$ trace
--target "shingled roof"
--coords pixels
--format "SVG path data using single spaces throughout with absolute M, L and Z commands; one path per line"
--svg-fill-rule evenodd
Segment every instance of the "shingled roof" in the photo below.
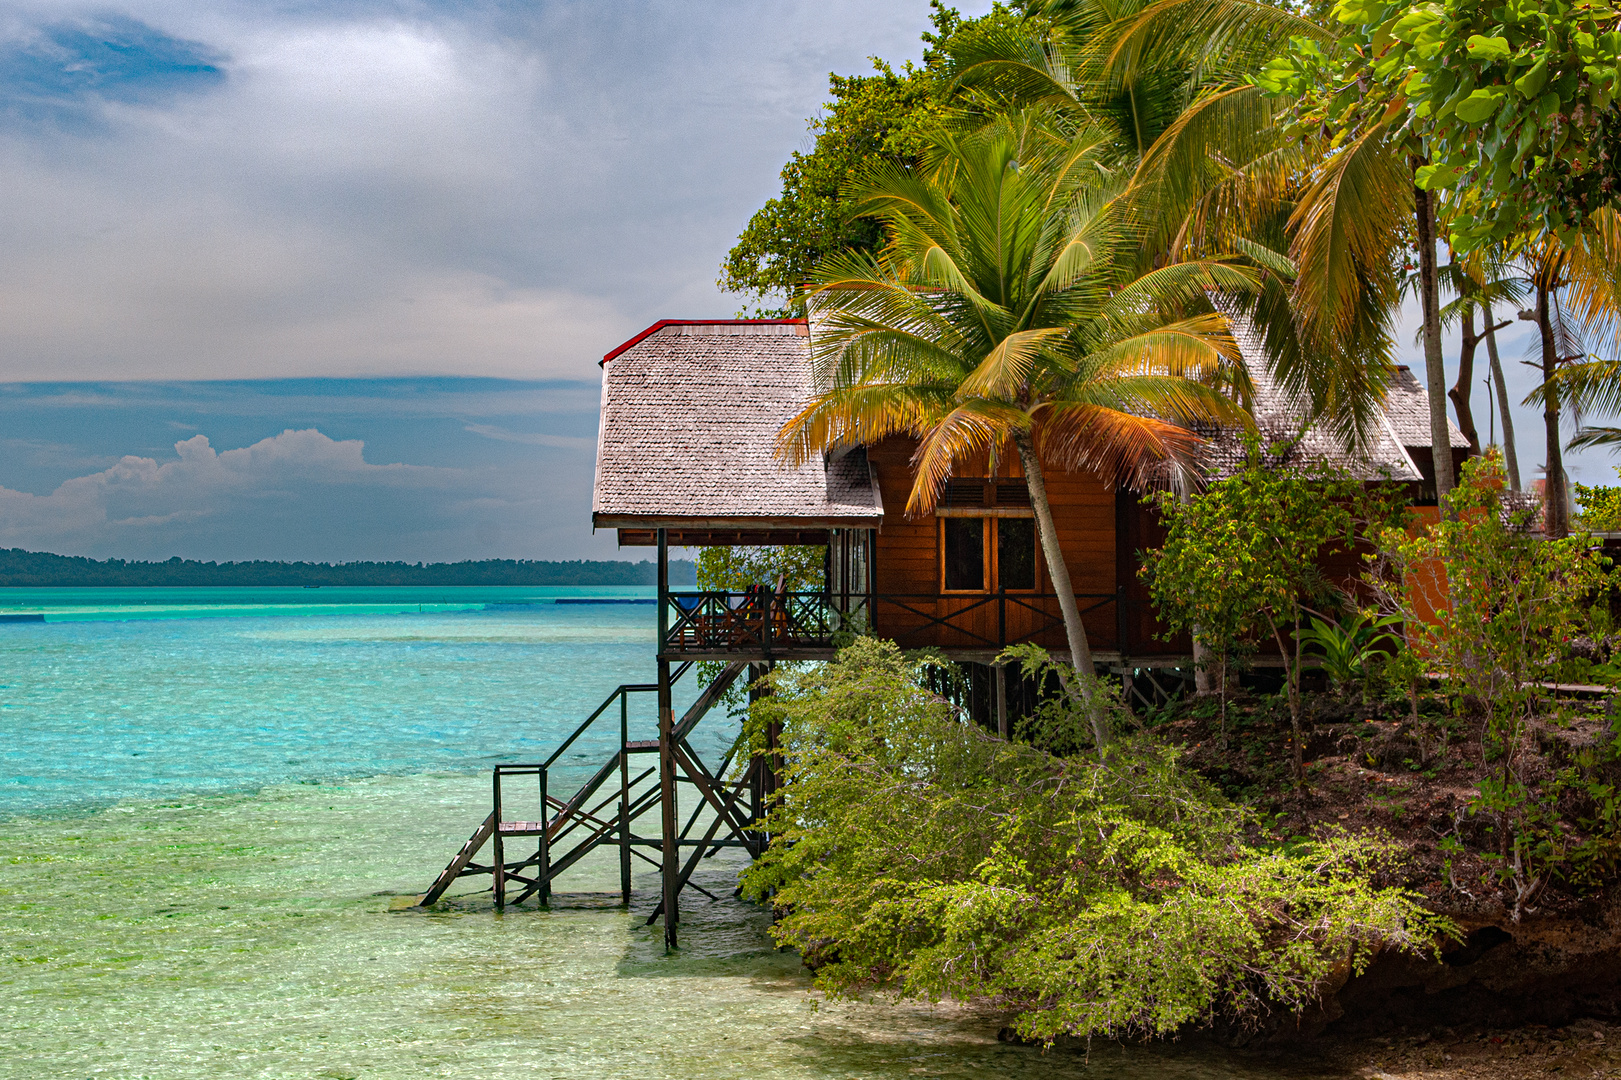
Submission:
M 876 527 L 884 516 L 879 488 L 860 448 L 790 468 L 774 458 L 777 432 L 812 396 L 808 327 L 803 320 L 664 321 L 657 323 L 605 356 L 593 516 L 595 527 L 777 530 Z M 1401 367 L 1365 452 L 1352 456 L 1328 433 L 1300 425 L 1307 411 L 1268 376 L 1254 332 L 1235 322 L 1234 331 L 1256 390 L 1255 416 L 1265 444 L 1287 446 L 1282 459 L 1292 463 L 1324 462 L 1345 468 L 1361 480 L 1421 481 L 1423 476 L 1407 448 L 1428 448 L 1428 398 L 1410 370 Z M 1211 431 L 1205 457 L 1207 476 L 1220 479 L 1243 466 L 1244 450 L 1238 430 Z M 1468 443 L 1453 424 L 1453 446 L 1463 448 Z
M 1402 397 L 1397 398 L 1394 387 L 1362 453 L 1349 454 L 1337 437 L 1314 427 L 1302 430 L 1302 421 L 1310 412 L 1267 374 L 1258 333 L 1236 317 L 1231 321 L 1232 331 L 1248 370 L 1255 393 L 1253 413 L 1263 447 L 1285 447 L 1282 459 L 1291 464 L 1322 463 L 1344 469 L 1360 481 L 1422 481 L 1421 471 L 1407 451 L 1408 446 L 1429 446 L 1427 396 L 1406 368 L 1398 368 L 1398 375 L 1406 375 L 1405 384 L 1398 379 Z M 1212 480 L 1226 477 L 1241 469 L 1246 459 L 1241 432 L 1233 428 L 1204 432 L 1210 440 L 1205 450 L 1206 474 Z M 1423 417 L 1424 437 L 1411 442 L 1395 424 L 1390 402 L 1397 399 L 1404 412 L 1411 409 L 1413 392 Z
M 595 527 L 644 528 L 875 528 L 884 516 L 879 491 L 862 449 L 789 468 L 772 456 L 778 431 L 811 397 L 807 325 L 801 320 L 662 321 L 605 356 L 593 515 Z
M 1430 425 L 1428 393 L 1408 366 L 1400 366 L 1386 397 L 1385 411 L 1402 444 L 1408 447 L 1430 447 L 1432 443 Z M 1469 445 L 1468 439 L 1449 417 L 1450 445 L 1455 449 L 1466 449 Z

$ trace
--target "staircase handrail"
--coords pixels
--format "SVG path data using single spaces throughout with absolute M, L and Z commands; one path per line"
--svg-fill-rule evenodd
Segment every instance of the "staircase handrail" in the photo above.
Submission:
M 622 684 L 611 693 L 593 713 L 575 729 L 540 767 L 549 769 L 596 720 L 622 695 L 630 693 L 656 692 L 658 688 L 657 684 Z M 670 679 L 673 686 L 692 665 L 692 661 L 687 661 L 679 666 Z

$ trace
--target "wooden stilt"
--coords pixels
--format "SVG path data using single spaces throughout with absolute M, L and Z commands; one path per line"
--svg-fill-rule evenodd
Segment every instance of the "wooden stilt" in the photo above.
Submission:
M 749 795 L 749 818 L 751 823 L 758 823 L 765 815 L 765 791 L 766 763 L 763 757 L 755 756 L 751 763 L 748 771 Z M 748 699 L 751 707 L 762 695 L 755 685 L 764 672 L 763 665 L 750 665 L 747 672 L 748 686 Z
M 550 856 L 550 823 L 551 819 L 547 769 L 540 769 L 539 774 L 539 787 L 541 814 L 541 830 L 538 837 L 537 858 L 537 883 L 538 903 L 542 906 L 549 906 L 550 894 L 551 863 Z
M 776 805 L 782 765 L 782 759 L 779 752 L 781 731 L 780 725 L 775 720 L 766 726 L 767 744 L 765 763 L 764 787 L 766 803 L 765 809 L 767 813 Z M 769 832 L 761 842 L 769 843 L 770 838 Z M 767 665 L 767 671 L 771 670 L 774 665 Z
M 628 722 L 628 694 L 620 692 L 620 757 L 621 787 L 618 822 L 619 826 L 619 854 L 622 903 L 628 906 L 631 901 L 632 881 L 629 783 Z
M 678 899 L 680 879 L 678 816 L 673 706 L 670 681 L 670 664 L 661 654 L 658 664 L 658 724 L 662 825 L 662 884 L 666 949 L 677 949 Z M 658 553 L 658 644 L 662 655 L 668 633 L 668 547 L 667 530 L 660 528 L 657 535 Z
M 1001 665 L 996 665 L 991 668 L 995 681 L 995 702 L 998 734 L 1004 739 L 1009 739 L 1011 735 L 1007 696 L 1007 669 Z
M 631 889 L 628 859 L 639 858 L 661 872 L 661 897 L 647 923 L 663 918 L 667 903 L 687 887 L 713 899 L 712 894 L 690 879 L 698 861 L 727 847 L 742 847 L 757 856 L 763 840 L 749 829 L 757 784 L 762 810 L 771 804 L 770 765 L 775 759 L 775 730 L 767 751 L 742 778 L 725 780 L 734 755 L 730 752 L 712 769 L 686 740 L 691 731 L 745 672 L 750 661 L 730 661 L 679 718 L 674 715 L 672 687 L 693 664 L 665 661 L 660 662 L 658 683 L 621 685 L 544 763 L 499 765 L 492 771 L 492 810 L 419 902 L 422 906 L 434 904 L 460 878 L 491 874 L 496 906 L 520 905 L 532 896 L 548 905 L 551 883 L 599 846 L 615 846 L 621 859 L 621 900 L 629 900 Z M 572 794 L 565 798 L 552 795 L 552 767 L 599 717 L 606 719 L 616 700 L 620 707 L 620 747 Z M 659 695 L 659 739 L 632 742 L 628 737 L 628 695 L 635 692 Z M 508 821 L 504 804 L 505 780 L 535 777 L 540 806 L 534 815 L 518 810 L 516 819 Z M 683 829 L 676 794 L 681 783 L 691 783 L 699 796 Z M 537 851 L 508 863 L 504 843 L 519 838 L 536 838 Z M 660 838 L 635 833 L 635 823 L 658 808 L 662 818 Z M 635 754 L 658 755 L 659 763 L 630 774 L 629 759 Z M 668 945 L 675 947 L 680 910 L 673 902 L 666 928 Z M 483 866 L 472 861 L 487 841 L 493 844 L 493 859 Z M 700 839 L 696 824 L 707 810 L 714 820 Z M 617 771 L 619 792 L 608 786 Z M 659 859 L 647 851 L 658 848 Z
M 493 834 L 493 887 L 495 907 L 499 911 L 505 908 L 505 879 L 504 848 L 500 827 L 502 819 L 501 788 L 501 779 L 499 770 L 492 775 L 493 797 L 493 815 L 495 822 L 495 830 Z

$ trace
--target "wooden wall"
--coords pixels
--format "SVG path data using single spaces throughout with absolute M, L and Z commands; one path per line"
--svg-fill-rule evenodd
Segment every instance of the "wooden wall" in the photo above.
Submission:
M 1056 599 L 941 592 L 939 521 L 933 514 L 910 519 L 904 512 L 915 475 L 910 463 L 915 444 L 911 440 L 891 439 L 869 449 L 869 460 L 876 470 L 886 513 L 876 541 L 876 631 L 910 648 L 929 646 L 958 650 L 995 650 L 999 641 L 1033 640 L 1054 651 L 1068 651 Z M 1191 655 L 1191 640 L 1185 632 L 1173 634 L 1156 618 L 1149 591 L 1139 575 L 1139 553 L 1160 547 L 1166 535 L 1153 504 L 1128 491 L 1113 492 L 1098 477 L 1049 468 L 1044 474 L 1060 542 L 1094 651 L 1120 653 L 1140 659 Z M 1323 573 L 1343 586 L 1353 585 L 1363 567 L 1361 550 L 1340 553 L 1323 560 Z M 998 479 L 1023 479 L 1016 459 L 1003 459 L 995 469 Z M 1054 593 L 1044 559 L 1040 559 L 1039 593 Z M 986 463 L 958 471 L 957 476 L 991 475 Z M 1277 655 L 1277 646 L 1268 638 L 1259 643 L 1261 655 Z
M 1124 616 L 1122 625 L 1131 655 L 1141 657 L 1172 655 L 1189 656 L 1192 651 L 1191 637 L 1185 632 L 1173 633 L 1157 619 L 1149 588 L 1140 575 L 1140 553 L 1156 549 L 1164 543 L 1167 534 L 1159 513 L 1150 501 L 1127 491 L 1120 491 L 1116 498 L 1117 548 L 1117 579 L 1123 587 Z
M 999 640 L 1014 640 L 1028 636 L 1054 651 L 1067 648 L 1055 600 L 1010 594 L 1001 602 L 992 594 L 941 594 L 940 527 L 936 516 L 906 517 L 905 508 L 915 476 L 910 461 L 916 443 L 907 439 L 889 439 L 867 451 L 877 474 L 885 509 L 883 524 L 876 541 L 876 593 L 896 599 L 880 602 L 875 622 L 877 631 L 910 647 L 934 646 L 957 649 L 990 649 Z M 1044 473 L 1061 548 L 1083 611 L 1093 649 L 1108 651 L 1117 648 L 1116 585 L 1116 496 L 1099 478 L 1050 468 Z M 1011 454 L 998 463 L 996 478 L 1023 479 L 1017 460 Z M 1054 592 L 1044 559 L 1039 559 L 1038 593 Z M 991 476 L 986 461 L 960 470 L 957 476 Z

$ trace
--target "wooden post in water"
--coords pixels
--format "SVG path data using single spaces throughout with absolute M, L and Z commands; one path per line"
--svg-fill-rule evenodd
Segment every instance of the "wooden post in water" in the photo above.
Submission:
M 502 804 L 500 771 L 497 769 L 492 772 L 492 791 L 494 830 L 492 835 L 493 845 L 493 887 L 495 907 L 499 911 L 504 910 L 505 896 L 504 852 L 500 826 L 502 819 Z
M 758 823 L 766 814 L 766 776 L 768 765 L 765 755 L 757 754 L 750 763 L 748 774 L 750 815 L 749 819 L 751 823 Z M 761 695 L 755 684 L 765 671 L 764 665 L 751 664 L 746 672 L 748 701 L 751 708 Z
M 780 772 L 782 765 L 781 757 L 778 752 L 781 732 L 780 724 L 773 720 L 766 728 L 767 746 L 763 761 L 762 789 L 764 794 L 764 805 L 762 809 L 762 817 L 776 806 Z M 759 672 L 761 676 L 768 674 L 774 669 L 774 662 L 769 661 L 759 666 Z M 761 839 L 762 844 L 769 843 L 771 837 L 768 832 Z M 760 696 L 764 696 L 771 691 L 767 689 L 760 692 Z
M 621 792 L 619 810 L 619 853 L 622 902 L 626 906 L 630 905 L 632 887 L 629 808 L 628 748 L 628 694 L 621 689 L 619 696 L 620 700 L 620 758 Z
M 540 819 L 540 831 L 537 850 L 537 864 L 538 902 L 543 907 L 549 906 L 550 894 L 550 848 L 549 825 L 551 816 L 549 806 L 548 771 L 543 766 L 539 771 L 539 788 L 541 812 Z
M 674 728 L 670 662 L 663 656 L 668 630 L 668 538 L 666 529 L 660 528 L 657 533 L 658 564 L 657 571 L 658 593 L 658 687 L 657 694 L 661 805 L 663 914 L 667 949 L 677 949 L 678 899 L 680 872 L 678 818 L 673 732 Z

